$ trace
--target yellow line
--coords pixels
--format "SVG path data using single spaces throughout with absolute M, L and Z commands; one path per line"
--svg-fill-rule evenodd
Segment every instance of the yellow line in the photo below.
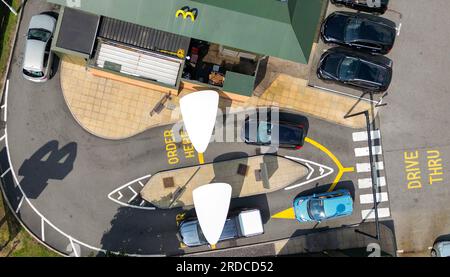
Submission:
M 272 218 L 283 219 L 295 219 L 295 213 L 293 208 L 289 208 L 289 209 L 283 211 L 272 216 Z
M 202 153 L 198 153 L 198 160 L 200 164 L 204 164 L 205 163 L 204 158 L 204 154 Z
M 307 137 L 305 140 L 308 144 L 309 143 L 320 150 L 326 154 L 331 158 L 338 168 L 339 171 L 333 183 L 328 191 L 329 192 L 333 191 L 337 185 L 340 181 L 344 173 L 348 173 L 353 172 L 355 171 L 354 167 L 345 168 L 336 156 L 327 148 L 313 139 Z

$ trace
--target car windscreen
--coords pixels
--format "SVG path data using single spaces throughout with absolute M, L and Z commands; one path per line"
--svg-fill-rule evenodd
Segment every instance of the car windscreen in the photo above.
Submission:
M 51 35 L 51 32 L 48 31 L 43 29 L 30 29 L 28 33 L 27 38 L 29 40 L 36 40 L 46 42 L 50 39 Z
M 357 78 L 361 80 L 364 80 L 379 84 L 383 84 L 386 80 L 387 75 L 384 68 L 369 62 L 362 62 L 360 66 L 360 67 Z
M 42 78 L 44 76 L 44 72 L 40 71 L 31 71 L 24 69 L 23 68 L 23 73 L 28 76 L 34 78 Z
M 325 219 L 324 203 L 323 200 L 317 199 L 311 199 L 308 203 L 308 210 L 309 216 L 313 219 L 320 221 L 324 219 Z
M 344 80 L 353 80 L 357 74 L 359 69 L 359 60 L 355 58 L 349 57 L 345 57 L 342 61 L 339 67 L 339 73 L 338 71 L 339 79 L 346 81 Z
M 323 65 L 322 66 L 323 71 L 335 77 L 335 78 L 338 77 L 338 69 L 342 58 L 340 56 L 332 55 L 328 55 L 324 61 Z

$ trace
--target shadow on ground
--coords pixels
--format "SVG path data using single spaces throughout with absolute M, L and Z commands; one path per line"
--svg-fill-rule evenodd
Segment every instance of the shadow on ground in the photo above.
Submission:
M 121 256 L 125 254 L 154 255 L 165 255 L 170 256 L 183 254 L 184 252 L 180 247 L 180 243 L 176 235 L 177 230 L 176 215 L 181 212 L 181 209 L 146 211 L 125 207 L 120 207 L 111 222 L 111 226 L 109 230 L 104 233 L 101 242 L 101 248 L 108 250 L 107 256 Z M 103 252 L 98 254 L 98 256 L 104 256 Z
M 56 141 L 51 141 L 35 152 L 32 157 L 23 163 L 18 172 L 19 176 L 24 176 L 21 182 L 21 186 L 28 197 L 32 199 L 38 198 L 48 184 L 48 180 L 62 180 L 66 178 L 73 169 L 77 154 L 77 143 L 70 143 L 59 149 L 59 143 Z

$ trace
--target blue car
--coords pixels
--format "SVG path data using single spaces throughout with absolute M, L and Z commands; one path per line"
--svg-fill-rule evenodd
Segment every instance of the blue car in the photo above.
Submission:
M 299 222 L 319 222 L 330 219 L 343 217 L 351 215 L 353 211 L 353 200 L 348 190 L 338 190 L 337 191 L 320 194 L 315 194 L 311 196 L 299 197 L 295 199 L 293 204 L 296 218 Z

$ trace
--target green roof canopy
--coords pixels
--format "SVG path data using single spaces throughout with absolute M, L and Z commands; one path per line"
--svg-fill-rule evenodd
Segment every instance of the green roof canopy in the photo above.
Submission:
M 260 54 L 273 56 L 297 62 L 307 63 L 315 37 L 324 0 L 290 0 L 286 1 L 272 0 L 153 0 L 76 0 L 47 0 L 49 2 L 81 9 L 85 11 L 165 31 L 181 35 L 211 42 Z M 189 19 L 176 18 L 175 13 L 184 6 L 198 10 L 198 14 L 194 23 Z

